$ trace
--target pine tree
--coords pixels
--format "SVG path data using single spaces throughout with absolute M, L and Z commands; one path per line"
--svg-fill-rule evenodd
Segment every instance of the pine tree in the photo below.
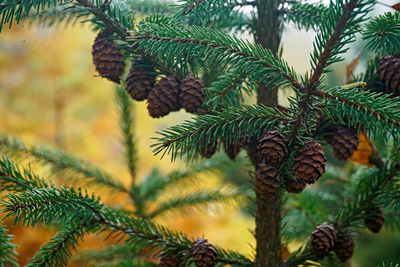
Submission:
M 39 251 L 31 264 L 63 265 L 78 241 L 87 233 L 107 230 L 128 235 L 127 244 L 139 249 L 150 248 L 155 255 L 172 256 L 184 267 L 194 262 L 198 267 L 229 264 L 235 266 L 291 266 L 351 258 L 348 241 L 358 228 L 381 226 L 386 215 L 380 208 L 385 207 L 395 219 L 400 214 L 399 166 L 400 100 L 396 93 L 400 78 L 397 65 L 400 43 L 400 13 L 386 13 L 368 20 L 368 15 L 377 2 L 370 0 L 338 0 L 327 5 L 275 0 L 184 0 L 179 7 L 166 8 L 155 2 L 129 1 L 129 6 L 117 1 L 111 3 L 86 0 L 37 0 L 23 1 L 7 0 L 0 4 L 1 26 L 24 20 L 54 22 L 64 21 L 73 22 L 83 17 L 97 29 L 107 32 L 107 38 L 115 43 L 127 60 L 133 58 L 145 59 L 141 69 L 152 70 L 143 77 L 160 78 L 148 95 L 150 116 L 164 116 L 182 108 L 181 85 L 188 77 L 203 78 L 205 88 L 194 82 L 188 87 L 185 102 L 196 106 L 196 115 L 190 120 L 160 132 L 153 149 L 155 155 L 170 155 L 173 160 L 181 157 L 189 161 L 200 156 L 210 158 L 218 148 L 234 146 L 246 151 L 256 173 L 253 194 L 249 194 L 249 209 L 255 217 L 256 227 L 254 233 L 256 242 L 255 257 L 251 258 L 214 246 L 203 239 L 201 246 L 194 240 L 150 221 L 158 213 L 146 214 L 138 202 L 136 218 L 106 206 L 96 197 L 87 195 L 79 189 L 51 186 L 28 170 L 22 172 L 6 158 L 2 159 L 3 188 L 11 192 L 4 201 L 5 215 L 25 224 L 68 222 L 64 229 Z M 78 159 L 39 147 L 27 147 L 21 141 L 4 136 L 0 143 L 5 153 L 24 153 L 54 166 L 57 171 L 76 172 L 92 181 L 131 195 L 142 186 L 148 186 L 149 194 L 137 199 L 142 202 L 153 193 L 164 188 L 166 179 L 150 181 L 147 185 L 133 185 L 130 191 L 102 171 Z M 330 142 L 336 151 L 344 151 L 340 145 L 346 146 L 346 156 L 339 152 L 341 161 L 348 158 L 359 135 L 366 134 L 371 141 L 385 140 L 380 153 L 371 145 L 372 152 L 368 159 L 369 168 L 359 168 L 357 172 L 347 174 L 349 179 L 342 179 L 326 166 L 325 141 L 343 128 L 351 129 L 352 136 L 346 132 L 346 143 Z M 281 56 L 281 37 L 285 22 L 292 22 L 300 28 L 317 30 L 311 57 L 311 70 L 301 77 Z M 329 86 L 325 79 L 333 64 L 339 62 L 360 31 L 366 47 L 375 54 L 364 73 L 358 76 L 351 75 L 347 85 Z M 128 166 L 135 177 L 135 151 L 130 130 L 123 125 Z M 283 260 L 284 240 L 300 236 L 306 239 L 304 245 Z M 287 107 L 279 107 L 277 93 L 284 88 L 294 91 Z M 255 44 L 237 37 L 230 32 L 246 31 L 254 36 Z M 265 153 L 265 148 L 278 150 L 279 160 L 270 161 Z M 134 25 L 134 10 L 152 13 Z M 244 105 L 244 96 L 256 94 L 257 105 Z M 308 182 L 319 185 L 315 190 L 304 190 L 299 196 L 286 193 L 302 191 Z M 115 65 L 114 52 L 105 49 L 105 61 Z M 279 132 L 280 140 L 264 139 L 270 131 Z M 165 207 L 173 208 L 180 204 L 171 200 Z M 254 8 L 250 15 L 244 11 L 246 6 Z M 390 61 L 378 59 L 390 55 Z M 293 230 L 293 224 L 303 222 Z M 333 258 L 335 250 L 339 258 Z M 330 180 L 335 186 L 327 185 Z M 160 206 L 159 211 L 167 208 Z

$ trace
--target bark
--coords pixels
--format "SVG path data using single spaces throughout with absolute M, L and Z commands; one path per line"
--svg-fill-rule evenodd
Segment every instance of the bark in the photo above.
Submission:
M 261 196 L 257 195 L 256 203 L 257 207 L 256 212 L 256 266 L 267 266 L 276 267 L 283 266 L 281 248 L 281 195 L 278 193 L 274 199 L 267 201 L 263 200 Z M 281 25 L 278 16 L 278 6 L 281 0 L 257 0 L 257 12 L 258 16 L 257 27 L 255 37 L 256 42 L 278 54 L 281 36 Z M 278 103 L 277 88 L 274 88 L 273 85 L 266 86 L 260 83 L 259 92 L 257 96 L 257 103 L 275 107 Z M 256 148 L 253 147 L 249 149 L 249 155 L 255 165 L 257 164 Z

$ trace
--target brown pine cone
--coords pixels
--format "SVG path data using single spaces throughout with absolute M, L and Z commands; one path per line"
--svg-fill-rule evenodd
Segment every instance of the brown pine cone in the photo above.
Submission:
M 345 126 L 340 126 L 337 130 L 332 137 L 328 139 L 328 143 L 332 145 L 335 156 L 340 160 L 345 160 L 349 159 L 356 150 L 357 150 L 359 142 L 360 142 L 359 135 L 354 128 L 348 128 Z
M 150 92 L 147 99 L 148 100 L 148 104 L 147 108 L 150 116 L 154 118 L 162 117 L 168 114 L 172 111 L 176 111 L 180 109 L 179 98 L 178 99 L 180 83 L 174 76 L 170 75 L 169 76 L 162 78 L 154 87 Z
M 180 99 L 182 106 L 187 112 L 192 113 L 196 112 L 202 105 L 204 101 L 205 97 L 205 93 L 203 89 L 203 85 L 201 79 L 197 78 L 195 79 L 192 73 L 189 76 L 184 79 L 182 85 L 180 93 Z
M 375 206 L 370 206 L 367 210 L 363 211 L 366 216 L 363 220 L 367 228 L 374 233 L 378 233 L 383 225 L 384 223 L 384 214 L 383 212 L 379 207 Z
M 257 148 L 261 159 L 272 166 L 279 167 L 288 155 L 287 139 L 281 132 L 274 130 L 272 131 L 267 131 L 264 135 L 260 140 Z
M 304 181 L 300 180 L 288 180 L 287 178 L 286 183 L 286 188 L 287 192 L 292 193 L 300 193 L 305 189 L 306 185 L 306 183 Z
M 299 147 L 295 155 L 294 162 L 294 167 L 295 171 L 294 176 L 299 180 L 301 180 L 309 184 L 311 184 L 318 180 L 321 177 L 325 170 L 326 160 L 325 154 L 320 144 L 314 141 L 305 142 L 305 146 Z
M 276 168 L 268 165 L 264 163 L 262 163 L 257 166 L 255 184 L 255 191 L 261 195 L 262 197 L 266 199 L 270 199 L 274 197 L 279 190 L 280 188 L 280 178 L 278 177 L 278 173 Z
M 196 267 L 210 267 L 215 266 L 217 257 L 217 253 L 212 244 L 208 243 L 206 239 L 200 238 L 193 242 L 191 251 L 193 259 L 194 262 Z
M 349 233 L 346 233 L 339 235 L 337 240 L 336 241 L 335 245 L 334 250 L 337 256 L 342 262 L 346 262 L 348 260 L 352 257 L 355 245 L 352 237 Z
M 147 98 L 150 92 L 154 88 L 155 80 L 156 76 L 154 75 L 155 71 L 154 67 L 142 57 L 136 59 L 136 61 L 132 63 L 132 67 L 130 69 L 126 81 L 126 90 L 134 100 L 141 101 Z
M 387 55 L 382 57 L 379 60 L 378 72 L 381 82 L 385 85 L 385 89 L 386 93 L 392 93 L 395 95 L 399 96 L 400 94 L 400 57 L 397 56 Z
M 239 138 L 238 142 L 234 144 L 229 143 L 227 144 L 226 138 L 223 138 L 222 140 L 225 153 L 226 153 L 231 160 L 235 160 L 235 159 L 240 151 L 241 147 L 242 147 L 244 142 L 243 138 Z
M 210 142 L 208 142 L 206 146 L 202 146 L 202 147 L 199 151 L 201 155 L 205 158 L 210 158 L 216 153 L 217 147 L 217 142 L 213 143 L 211 139 Z
M 175 267 L 179 265 L 179 261 L 177 260 L 175 255 L 170 254 L 168 255 L 162 255 L 159 262 L 158 267 Z
M 330 250 L 334 248 L 335 243 L 337 239 L 337 231 L 331 223 L 327 222 L 326 222 L 317 226 L 315 230 L 312 232 L 311 237 L 311 245 L 316 254 L 319 258 L 322 258 L 328 254 Z
M 125 68 L 125 64 L 123 56 L 121 52 L 118 47 L 117 43 L 110 39 L 111 33 L 109 30 L 104 30 L 98 34 L 94 42 L 92 49 L 92 56 L 95 67 L 100 76 L 108 79 L 119 84 L 120 80 Z

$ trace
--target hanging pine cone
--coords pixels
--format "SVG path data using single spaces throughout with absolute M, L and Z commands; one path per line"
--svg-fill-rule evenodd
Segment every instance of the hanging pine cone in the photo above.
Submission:
M 217 149 L 217 142 L 214 143 L 211 139 L 210 142 L 208 142 L 206 146 L 202 146 L 200 150 L 200 154 L 205 158 L 211 158 L 215 153 Z
M 123 56 L 121 52 L 118 47 L 117 43 L 110 39 L 111 33 L 109 30 L 104 30 L 98 34 L 94 42 L 92 49 L 92 56 L 94 65 L 100 76 L 108 79 L 119 84 L 122 75 L 125 68 L 125 64 Z
M 226 153 L 231 160 L 235 160 L 235 159 L 240 151 L 240 150 L 243 145 L 243 138 L 239 138 L 239 139 L 236 144 L 227 143 L 226 138 L 223 138 L 222 140 L 225 153 Z
M 264 135 L 260 140 L 257 148 L 261 159 L 272 166 L 279 167 L 285 159 L 288 153 L 287 140 L 285 136 L 279 131 L 274 130 L 272 131 L 267 131 Z
M 148 100 L 148 104 L 147 108 L 150 116 L 154 118 L 162 117 L 168 114 L 172 111 L 176 111 L 180 109 L 179 100 L 178 98 L 180 83 L 174 76 L 170 75 L 169 76 L 162 78 L 154 87 L 149 94 L 147 100 Z
M 384 223 L 384 214 L 383 212 L 379 207 L 375 206 L 370 206 L 367 210 L 363 211 L 366 216 L 363 220 L 367 228 L 374 233 L 378 233 L 383 225 Z
M 262 163 L 257 166 L 255 184 L 255 191 L 260 194 L 263 198 L 268 199 L 270 199 L 274 197 L 279 190 L 280 186 L 280 180 L 277 174 L 278 174 L 277 169 L 264 163 Z
M 346 127 L 347 126 L 340 126 L 337 130 L 327 141 L 332 145 L 335 156 L 340 160 L 348 160 L 357 149 L 360 141 L 359 136 L 355 129 Z
M 337 240 L 336 241 L 335 245 L 334 250 L 337 256 L 342 262 L 346 262 L 348 260 L 352 257 L 355 245 L 352 236 L 348 233 L 346 231 L 346 233 L 339 235 Z
M 311 243 L 312 247 L 316 254 L 319 258 L 322 258 L 328 254 L 330 250 L 334 249 L 335 242 L 337 238 L 337 231 L 331 223 L 327 222 L 326 222 L 317 226 L 315 230 L 312 232 L 311 237 Z
M 206 239 L 200 238 L 193 242 L 191 251 L 194 263 L 195 263 L 196 267 L 210 267 L 215 266 L 217 257 L 217 253 L 212 244 L 208 243 Z
M 158 265 L 158 267 L 175 267 L 179 265 L 179 261 L 177 260 L 175 255 L 170 254 L 168 255 L 162 255 L 160 261 Z
M 295 155 L 294 162 L 294 167 L 295 171 L 294 176 L 299 180 L 301 180 L 309 184 L 311 184 L 318 180 L 321 177 L 325 170 L 326 160 L 325 154 L 320 144 L 314 141 L 308 141 L 303 147 L 299 147 Z
M 286 182 L 286 188 L 287 192 L 292 193 L 300 193 L 305 189 L 306 185 L 306 183 L 304 181 L 300 180 L 291 180 L 287 179 Z
M 180 99 L 182 106 L 187 112 L 192 113 L 196 112 L 202 105 L 204 101 L 205 97 L 205 93 L 204 93 L 202 81 L 198 78 L 194 78 L 193 74 L 190 74 L 189 76 L 184 79 L 182 85 L 180 93 Z
M 129 71 L 126 81 L 126 90 L 134 100 L 141 101 L 147 98 L 150 92 L 153 88 L 155 83 L 155 74 L 154 76 L 155 71 L 154 67 L 142 57 L 139 57 L 136 61 L 132 63 L 132 66 Z
M 387 55 L 382 57 L 379 60 L 379 65 L 378 69 L 379 77 L 381 81 L 385 86 L 386 93 L 392 93 L 398 96 L 400 95 L 400 57 L 397 56 Z

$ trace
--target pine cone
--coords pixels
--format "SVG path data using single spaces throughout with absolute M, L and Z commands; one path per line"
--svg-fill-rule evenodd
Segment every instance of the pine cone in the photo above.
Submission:
M 400 57 L 397 56 L 387 55 L 380 58 L 379 61 L 378 71 L 380 80 L 385 85 L 385 89 L 386 93 L 392 93 L 398 96 L 400 95 Z
M 94 65 L 100 76 L 108 79 L 119 84 L 120 80 L 125 68 L 125 64 L 123 56 L 121 52 L 118 47 L 117 43 L 110 39 L 109 39 L 111 34 L 109 30 L 104 30 L 98 34 L 94 42 L 92 49 L 92 56 Z
M 241 147 L 242 147 L 244 142 L 243 138 L 239 138 L 238 142 L 234 144 L 228 143 L 227 144 L 226 138 L 223 138 L 222 140 L 225 152 L 231 160 L 235 160 L 235 159 L 240 151 Z
M 382 210 L 379 207 L 375 206 L 371 206 L 366 210 L 365 209 L 364 213 L 367 217 L 363 218 L 364 223 L 368 229 L 374 233 L 378 233 L 383 225 L 384 223 L 384 214 Z
M 337 130 L 333 135 L 332 137 L 328 139 L 328 142 L 332 145 L 335 156 L 340 160 L 346 160 L 350 158 L 354 152 L 355 151 L 357 150 L 359 142 L 360 142 L 359 135 L 356 131 L 356 130 L 352 128 L 348 128 L 344 126 L 340 126 Z
M 204 145 L 200 150 L 200 154 L 205 158 L 211 158 L 215 153 L 217 149 L 217 142 L 213 143 L 211 139 L 209 143 L 208 141 L 206 148 Z
M 168 255 L 162 255 L 160 261 L 158 265 L 158 267 L 175 267 L 179 265 L 179 261 L 177 260 L 175 255 L 170 254 Z
M 305 142 L 305 146 L 298 148 L 294 160 L 295 177 L 299 180 L 301 180 L 309 184 L 311 184 L 318 180 L 321 177 L 325 170 L 326 160 L 325 154 L 320 144 L 314 141 L 310 141 L 306 143 Z
M 346 262 L 348 260 L 352 257 L 355 245 L 352 237 L 349 233 L 345 233 L 343 234 L 338 236 L 338 238 L 336 241 L 335 245 L 334 250 L 337 256 L 342 262 Z
M 194 78 L 193 74 L 191 74 L 183 80 L 183 82 L 180 93 L 180 100 L 182 104 L 182 106 L 187 112 L 192 113 L 196 112 L 202 105 L 204 101 L 205 97 L 205 93 L 204 93 L 202 81 L 198 78 Z
M 145 62 L 144 58 L 140 57 L 133 63 L 126 80 L 126 90 L 134 100 L 141 101 L 147 98 L 150 92 L 153 88 L 155 83 L 155 74 L 154 76 L 155 71 L 154 67 L 149 64 L 151 62 Z
M 286 188 L 287 192 L 292 193 L 300 193 L 305 189 L 306 185 L 306 183 L 304 181 L 300 180 L 288 180 L 287 178 L 286 183 Z
M 267 131 L 264 135 L 260 140 L 257 148 L 260 156 L 262 160 L 274 167 L 279 167 L 286 158 L 288 153 L 287 140 L 285 136 L 279 131 L 274 130 L 272 131 Z
M 180 109 L 179 100 L 178 98 L 180 83 L 174 76 L 170 75 L 169 76 L 162 78 L 154 87 L 149 94 L 147 99 L 148 101 L 148 106 L 147 106 L 150 117 L 157 118 L 162 117 L 168 114 L 172 111 L 176 111 Z
M 196 267 L 210 267 L 215 266 L 217 257 L 217 253 L 212 244 L 208 243 L 206 239 L 200 238 L 193 242 L 191 251 L 193 259 L 194 262 Z
M 311 243 L 312 247 L 316 254 L 319 258 L 322 258 L 328 254 L 330 250 L 334 249 L 335 242 L 337 238 L 337 231 L 331 223 L 327 222 L 326 222 L 317 226 L 315 230 L 312 232 L 311 237 Z
M 279 190 L 280 188 L 280 180 L 277 174 L 278 174 L 277 169 L 264 163 L 262 163 L 257 166 L 255 184 L 255 188 L 256 192 L 260 194 L 263 198 L 268 199 L 270 199 L 274 197 Z

